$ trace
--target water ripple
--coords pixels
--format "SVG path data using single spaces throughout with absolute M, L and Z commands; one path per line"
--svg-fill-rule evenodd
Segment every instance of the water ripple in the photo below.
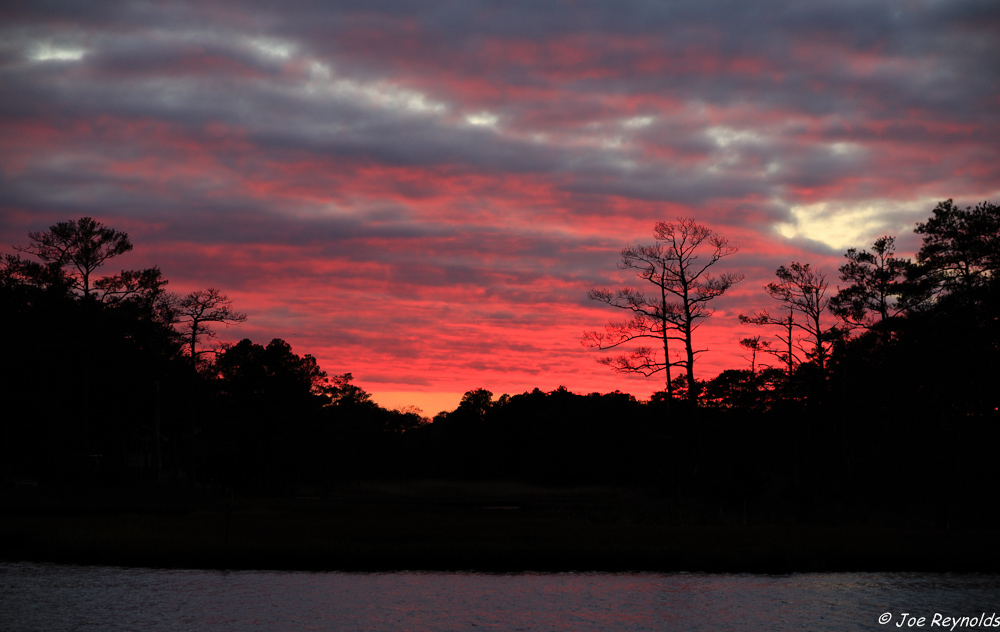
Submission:
M 977 616 L 999 611 L 1000 576 L 901 573 L 796 574 L 787 576 L 635 573 L 492 574 L 415 572 L 363 573 L 168 570 L 19 563 L 0 563 L 0 628 L 9 632 L 56 630 L 117 632 L 122 631 L 229 630 L 242 632 L 371 630 L 419 632 L 464 630 L 489 631 L 561 631 L 834 630 L 895 629 L 903 613 L 925 617 L 928 628 L 935 613 L 945 616 Z M 880 626 L 877 618 L 885 612 L 893 616 L 890 625 Z

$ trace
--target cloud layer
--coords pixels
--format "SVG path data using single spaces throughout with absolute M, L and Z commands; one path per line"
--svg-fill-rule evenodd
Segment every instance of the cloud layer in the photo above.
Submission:
M 0 244 L 24 244 L 26 232 L 88 214 L 129 233 L 138 248 L 122 266 L 159 265 L 178 293 L 215 285 L 228 293 L 251 320 L 221 337 L 286 338 L 299 353 L 314 353 L 329 372 L 350 372 L 373 393 L 450 392 L 485 386 L 498 393 L 564 385 L 575 391 L 624 389 L 643 397 L 661 382 L 613 375 L 579 344 L 581 333 L 617 316 L 587 302 L 587 289 L 634 283 L 615 267 L 620 247 L 650 241 L 653 222 L 691 215 L 742 246 L 725 267 L 748 276 L 700 329 L 703 378 L 740 365 L 738 314 L 768 305 L 761 288 L 777 266 L 795 260 L 812 262 L 834 279 L 844 249 L 865 246 L 880 234 L 897 234 L 902 251 L 918 247 L 910 229 L 945 197 L 968 203 L 997 198 L 1000 187 L 1000 9 L 995 2 L 925 2 L 338 2 L 252 3 L 34 2 L 0 10 Z

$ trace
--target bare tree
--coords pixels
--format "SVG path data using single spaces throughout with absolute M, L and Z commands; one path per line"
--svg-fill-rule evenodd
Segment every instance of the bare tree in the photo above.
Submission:
M 823 327 L 822 317 L 829 303 L 826 292 L 829 285 L 824 274 L 812 270 L 809 264 L 794 262 L 789 267 L 780 266 L 775 273 L 780 281 L 767 284 L 764 289 L 772 297 L 786 304 L 789 311 L 787 319 L 774 318 L 766 311 L 750 316 L 739 316 L 742 322 L 764 325 L 781 325 L 787 329 L 788 337 L 782 341 L 788 344 L 788 367 L 790 375 L 793 367 L 792 334 L 793 328 L 805 334 L 805 339 L 811 348 L 798 347 L 812 357 L 821 371 L 825 370 L 829 344 L 829 334 L 833 331 L 833 327 Z M 794 320 L 793 315 L 796 311 L 803 316 L 803 320 Z
M 619 356 L 602 358 L 601 362 L 620 372 L 635 372 L 649 376 L 661 371 L 665 371 L 668 397 L 673 399 L 673 386 L 670 374 L 670 366 L 683 366 L 686 371 L 688 387 L 687 396 L 692 403 L 696 402 L 698 393 L 694 376 L 695 356 L 706 350 L 693 348 L 693 334 L 701 320 L 711 315 L 713 311 L 706 303 L 721 295 L 744 277 L 740 274 L 726 273 L 714 277 L 707 273 L 709 269 L 724 257 L 734 254 L 738 249 L 713 230 L 690 219 L 678 219 L 676 223 L 658 222 L 654 229 L 655 244 L 651 246 L 632 246 L 622 250 L 619 268 L 635 270 L 638 277 L 656 287 L 656 295 L 649 295 L 629 287 L 612 292 L 608 290 L 591 290 L 587 297 L 633 313 L 632 319 L 622 322 L 608 322 L 604 332 L 585 332 L 583 344 L 602 350 L 617 348 L 642 339 L 656 339 L 663 352 L 662 361 L 651 346 L 638 346 Z M 670 361 L 669 340 L 679 340 L 684 346 L 684 358 L 676 362 Z
M 761 336 L 754 336 L 741 339 L 739 344 L 749 352 L 749 358 L 746 355 L 742 356 L 750 362 L 751 370 L 751 376 L 756 377 L 758 362 L 757 358 L 758 354 L 765 353 L 773 354 L 772 343 L 761 338 Z
M 645 339 L 655 340 L 657 346 L 661 346 L 663 360 L 658 359 L 654 346 L 646 345 L 634 346 L 621 355 L 602 357 L 599 362 L 619 372 L 640 373 L 648 377 L 661 371 L 665 372 L 665 378 L 668 401 L 672 400 L 674 383 L 671 376 L 671 366 L 669 348 L 670 340 L 680 341 L 675 324 L 677 309 L 675 304 L 667 300 L 666 262 L 661 249 L 656 246 L 637 246 L 624 249 L 619 267 L 636 269 L 639 277 L 653 284 L 656 288 L 656 295 L 649 295 L 629 287 L 612 292 L 605 289 L 595 289 L 588 292 L 588 298 L 602 302 L 614 307 L 631 311 L 632 319 L 625 321 L 612 321 L 606 324 L 604 331 L 584 332 L 583 344 L 602 350 L 609 350 Z M 639 257 L 643 258 L 643 267 L 638 266 Z
M 215 337 L 215 332 L 208 326 L 213 323 L 221 323 L 225 325 L 240 323 L 247 321 L 247 314 L 235 311 L 232 306 L 232 300 L 215 288 L 209 288 L 205 290 L 198 290 L 190 293 L 178 301 L 175 310 L 175 316 L 177 320 L 186 330 L 191 361 L 193 365 L 197 365 L 197 359 L 205 350 L 197 351 L 196 346 L 200 337 Z
M 761 325 L 777 325 L 782 327 L 783 333 L 777 335 L 778 339 L 782 344 L 781 348 L 773 348 L 767 343 L 761 343 L 759 350 L 773 355 L 786 366 L 786 372 L 790 376 L 800 361 L 795 352 L 796 346 L 795 333 L 794 310 L 789 308 L 787 317 L 783 318 L 772 317 L 767 310 L 750 316 L 740 314 L 739 319 L 742 323 Z

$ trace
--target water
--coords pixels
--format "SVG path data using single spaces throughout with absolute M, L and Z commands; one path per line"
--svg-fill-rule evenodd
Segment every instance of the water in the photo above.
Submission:
M 206 630 L 241 631 L 377 631 L 533 630 L 543 631 L 742 630 L 849 630 L 950 629 L 942 617 L 970 617 L 1000 613 L 1000 576 L 866 573 L 772 576 L 756 575 L 567 573 L 563 574 L 397 573 L 362 573 L 170 570 L 69 566 L 28 563 L 0 563 L 0 629 L 10 632 L 60 630 L 75 631 Z M 923 625 L 897 627 L 903 613 L 925 618 Z M 990 629 L 978 620 L 953 629 Z M 893 615 L 887 626 L 877 621 L 884 612 Z

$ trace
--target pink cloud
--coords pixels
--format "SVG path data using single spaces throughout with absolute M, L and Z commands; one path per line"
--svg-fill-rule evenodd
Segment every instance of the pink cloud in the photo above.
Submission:
M 179 15 L 166 8 L 125 21 L 112 10 L 56 28 L 44 14 L 19 13 L 0 64 L 6 80 L 1 108 L 0 244 L 23 244 L 26 233 L 74 216 L 92 215 L 132 234 L 136 247 L 122 266 L 160 265 L 176 292 L 219 286 L 251 319 L 220 334 L 221 339 L 288 340 L 298 353 L 312 353 L 330 373 L 350 372 L 369 390 L 458 392 L 484 385 L 497 393 L 564 386 L 580 392 L 622 390 L 644 396 L 662 386 L 659 380 L 612 374 L 580 342 L 580 335 L 619 316 L 585 300 L 587 289 L 637 283 L 615 267 L 620 247 L 649 242 L 654 221 L 693 216 L 742 246 L 725 268 L 747 274 L 698 331 L 700 378 L 745 364 L 737 340 L 758 331 L 738 323 L 738 315 L 770 305 L 763 289 L 777 266 L 797 259 L 821 267 L 834 282 L 842 254 L 823 231 L 860 221 L 850 213 L 870 212 L 872 225 L 910 225 L 927 217 L 936 198 L 984 199 L 997 193 L 996 39 L 981 38 L 983 28 L 940 7 L 888 16 L 880 7 L 846 6 L 841 13 L 805 5 L 795 11 L 720 11 L 682 3 L 671 18 L 640 2 L 606 13 L 597 6 L 571 16 L 535 5 L 526 16 L 499 7 L 492 15 L 383 8 L 281 12 L 208 1 Z M 78 36 L 79 59 L 33 60 L 26 37 L 58 43 Z M 795 214 L 808 205 L 829 207 L 835 216 L 816 230 Z

